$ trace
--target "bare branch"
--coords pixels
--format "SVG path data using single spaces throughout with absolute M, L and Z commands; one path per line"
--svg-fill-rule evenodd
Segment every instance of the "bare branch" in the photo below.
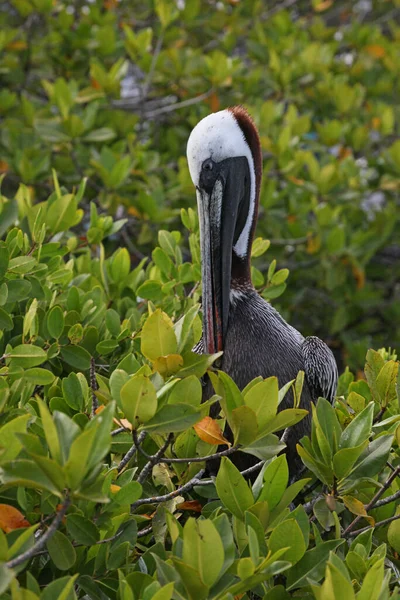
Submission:
M 146 432 L 142 432 L 135 440 L 133 445 L 128 451 L 122 459 L 119 464 L 117 468 L 118 473 L 120 473 L 133 457 L 136 453 L 137 449 L 140 448 L 140 445 L 146 436 Z
M 137 537 L 143 537 L 151 533 L 152 529 L 152 525 L 148 526 L 149 527 L 144 528 L 138 532 Z
M 276 14 L 281 11 L 289 8 L 296 4 L 299 0 L 285 0 L 279 4 L 277 4 L 261 16 L 261 21 L 266 21 L 270 18 Z
M 119 434 L 120 433 L 130 431 L 125 428 L 125 427 L 121 427 L 116 429 L 111 432 L 111 436 L 113 437 Z
M 91 357 L 90 364 L 90 385 L 92 392 L 92 417 L 94 417 L 96 413 L 96 411 L 99 405 L 98 404 L 98 400 L 96 395 L 95 392 L 98 388 L 96 378 L 95 365 L 95 361 L 93 357 Z
M 390 486 L 393 481 L 400 473 L 400 467 L 397 467 L 391 474 L 383 485 L 376 493 L 369 503 L 365 506 L 366 512 L 372 508 L 374 508 L 377 502 L 382 495 Z M 347 536 L 357 523 L 361 520 L 362 516 L 359 515 L 350 523 L 343 533 L 343 537 Z
M 150 456 L 148 461 L 142 470 L 137 479 L 138 483 L 143 483 L 151 471 L 154 465 L 161 461 L 161 459 L 166 450 L 171 443 L 173 439 L 173 433 L 170 433 L 166 441 L 157 452 L 157 453 L 152 456 Z
M 144 118 L 154 118 L 162 114 L 167 113 L 199 103 L 208 98 L 211 94 L 213 90 L 211 90 L 196 97 L 186 100 L 178 102 L 144 113 Z
M 385 505 L 397 500 L 400 499 L 400 490 L 395 493 L 380 500 L 379 500 L 375 503 L 373 509 L 378 508 Z
M 386 410 L 386 407 L 382 407 L 374 418 L 373 420 L 373 424 L 374 424 L 380 421 L 381 417 L 383 416 Z
M 54 534 L 58 528 L 70 504 L 70 498 L 67 494 L 60 509 L 47 529 L 37 540 L 31 548 L 6 563 L 7 568 L 14 568 L 22 564 L 27 560 L 32 558 L 44 547 L 47 542 Z
M 381 521 L 377 523 L 373 526 L 369 526 L 353 531 L 348 534 L 348 537 L 354 537 L 366 531 L 379 527 L 384 526 L 396 520 L 400 519 L 400 514 L 396 515 Z
M 131 505 L 131 511 L 135 510 L 142 505 L 160 503 L 168 501 L 184 493 L 189 491 L 201 482 L 201 478 L 206 470 L 202 469 L 190 481 L 176 489 L 174 491 L 164 495 L 147 498 L 143 498 L 138 500 Z
M 157 41 L 155 49 L 153 54 L 151 63 L 149 71 L 143 86 L 142 97 L 143 102 L 147 97 L 150 88 L 158 58 L 161 51 L 164 35 L 163 31 L 162 31 Z
M 246 477 L 248 475 L 256 471 L 261 469 L 265 462 L 264 460 L 261 461 L 243 471 L 240 472 L 242 476 Z M 197 486 L 203 486 L 210 485 L 215 483 L 213 479 L 206 479 L 204 480 L 199 481 L 201 482 L 194 484 Z
M 280 439 L 280 442 L 286 444 L 288 444 L 287 443 L 289 436 L 291 427 L 287 427 L 284 431 Z
M 241 447 L 238 445 L 230 448 L 226 450 L 212 454 L 207 456 L 199 457 L 178 458 L 172 457 L 174 458 L 165 457 L 157 461 L 160 463 L 164 463 L 168 464 L 173 463 L 190 463 L 203 462 L 220 458 L 221 457 L 230 455 L 237 451 Z M 140 453 L 150 460 L 153 457 L 147 453 L 141 448 L 139 448 Z

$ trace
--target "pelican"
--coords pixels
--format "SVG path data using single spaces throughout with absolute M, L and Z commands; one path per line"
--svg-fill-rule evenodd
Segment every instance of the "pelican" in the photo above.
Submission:
M 306 337 L 286 322 L 278 312 L 258 294 L 251 282 L 250 267 L 251 250 L 257 219 L 262 169 L 262 154 L 259 136 L 253 120 L 243 107 L 236 106 L 209 115 L 201 120 L 191 132 L 187 145 L 187 158 L 191 178 L 196 189 L 199 219 L 202 272 L 202 295 L 203 335 L 197 350 L 212 353 L 223 351 L 221 367 L 242 390 L 253 378 L 277 376 L 280 386 L 295 378 L 300 370 L 304 371 L 305 379 L 300 406 L 306 409 L 321 396 L 332 402 L 336 393 L 338 374 L 335 358 L 326 344 L 316 336 Z M 309 433 L 311 420 L 309 416 L 290 430 L 287 440 L 289 467 L 291 471 L 299 466 L 295 445 L 302 436 Z M 293 396 L 289 392 L 279 408 L 290 408 L 293 404 Z M 209 383 L 205 398 L 212 392 Z

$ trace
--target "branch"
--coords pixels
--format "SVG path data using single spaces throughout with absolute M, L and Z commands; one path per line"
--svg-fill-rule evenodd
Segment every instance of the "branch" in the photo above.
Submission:
M 366 506 L 365 504 L 365 510 L 367 511 L 374 507 L 379 499 L 382 495 L 390 486 L 393 481 L 400 473 L 400 467 L 397 467 L 391 474 L 381 488 L 377 492 L 371 500 Z M 350 523 L 343 533 L 343 537 L 349 534 L 349 533 L 360 520 L 363 517 L 359 515 Z
M 151 533 L 152 529 L 152 525 L 148 526 L 149 527 L 144 528 L 138 532 L 137 537 L 143 537 L 150 533 Z
M 248 475 L 262 468 L 262 467 L 265 463 L 265 461 L 263 460 L 259 462 L 243 471 L 240 472 L 242 476 L 246 477 Z M 214 484 L 214 480 L 212 479 L 204 479 L 194 485 L 204 486 Z
M 213 90 L 212 89 L 207 92 L 193 98 L 168 105 L 155 110 L 143 113 L 145 118 L 155 118 L 161 114 L 170 112 L 196 104 L 208 98 L 211 94 Z
M 119 434 L 120 433 L 128 431 L 130 431 L 124 427 L 121 427 L 116 429 L 111 432 L 111 436 L 113 437 Z
M 136 510 L 140 506 L 148 504 L 160 503 L 165 502 L 174 498 L 192 489 L 201 482 L 201 478 L 205 471 L 206 470 L 202 469 L 190 481 L 176 489 L 174 491 L 164 495 L 147 498 L 143 498 L 138 500 L 131 505 L 131 511 Z
M 12 559 L 5 564 L 9 568 L 14 568 L 24 563 L 25 561 L 30 559 L 37 554 L 37 552 L 43 548 L 47 542 L 54 534 L 60 525 L 65 514 L 66 513 L 71 501 L 69 495 L 67 494 L 62 504 L 53 521 L 43 535 L 39 537 L 32 547 L 15 558 Z
M 99 405 L 98 404 L 98 400 L 96 395 L 95 392 L 98 388 L 96 378 L 95 365 L 95 361 L 93 357 L 91 357 L 90 364 L 90 385 L 92 392 L 92 417 L 94 417 L 96 413 L 96 411 Z
M 280 442 L 286 444 L 287 444 L 287 440 L 288 440 L 291 428 L 289 427 L 287 427 L 284 431 L 280 439 Z
M 133 445 L 128 451 L 122 459 L 119 464 L 117 468 L 118 473 L 120 473 L 123 469 L 129 462 L 134 455 L 135 455 L 138 448 L 140 448 L 140 444 L 144 439 L 146 435 L 146 432 L 142 432 L 138 437 L 136 435 L 136 440 L 135 440 Z
M 387 497 L 377 501 L 374 506 L 373 508 L 375 509 L 395 501 L 400 498 L 400 490 L 390 496 L 387 496 Z
M 217 459 L 224 456 L 228 456 L 238 450 L 241 446 L 237 445 L 226 450 L 212 454 L 207 456 L 199 457 L 177 458 L 171 458 L 165 457 L 157 461 L 160 462 L 169 464 L 172 463 L 188 463 L 205 462 L 205 461 Z M 145 452 L 142 448 L 138 448 L 141 454 L 148 459 L 152 459 L 152 456 Z
M 373 526 L 368 526 L 349 533 L 348 536 L 350 537 L 354 537 L 362 533 L 371 529 L 375 529 L 377 527 L 383 526 L 388 524 L 396 520 L 400 519 L 400 514 L 396 515 L 381 521 L 377 523 L 372 527 Z
M 164 35 L 163 31 L 162 31 L 157 41 L 155 49 L 153 54 L 149 72 L 144 83 L 142 93 L 142 100 L 145 101 L 147 97 L 150 88 L 158 58 L 161 51 Z
M 137 481 L 141 484 L 144 482 L 154 466 L 159 462 L 168 447 L 171 443 L 173 439 L 173 433 L 170 433 L 166 441 L 157 452 L 157 453 L 152 456 L 150 456 L 148 461 L 142 470 L 137 479 Z
M 281 11 L 289 8 L 296 4 L 299 0 L 285 0 L 280 4 L 278 4 L 273 7 L 268 11 L 262 15 L 260 20 L 262 21 L 266 21 L 267 20 L 276 14 Z
M 387 407 L 382 407 L 377 414 L 373 420 L 373 424 L 375 424 L 380 421 L 381 418 L 385 412 Z

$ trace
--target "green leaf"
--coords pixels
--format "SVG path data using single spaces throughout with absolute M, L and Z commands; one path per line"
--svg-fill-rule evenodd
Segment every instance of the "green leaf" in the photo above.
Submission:
M 252 492 L 246 481 L 233 463 L 226 457 L 222 457 L 215 483 L 218 495 L 225 507 L 234 515 L 241 520 L 244 520 L 245 512 L 248 509 L 254 504 L 254 500 Z
M 100 539 L 100 533 L 98 527 L 89 519 L 79 514 L 71 514 L 66 517 L 66 526 L 69 534 L 77 543 L 89 546 L 96 544 Z
M 186 595 L 184 596 L 185 600 L 207 600 L 209 588 L 201 581 L 199 573 L 192 567 L 176 557 L 172 557 L 173 564 L 180 577 L 181 581 L 183 582 L 186 589 Z
M 372 402 L 357 415 L 345 429 L 342 434 L 340 440 L 340 448 L 353 448 L 358 446 L 370 437 L 372 429 L 374 407 L 374 403 Z
M 0 454 L 0 461 L 1 463 L 12 460 L 17 457 L 23 446 L 16 435 L 17 433 L 26 433 L 27 425 L 31 418 L 29 414 L 18 416 L 4 425 L 0 429 L 0 448 L 2 451 Z
M 151 433 L 159 433 L 159 434 L 185 430 L 193 425 L 201 419 L 201 413 L 192 406 L 187 404 L 177 404 L 171 405 L 169 404 L 162 407 L 152 419 L 148 421 L 140 428 Z
M 73 491 L 77 490 L 84 481 L 85 477 L 92 467 L 92 457 L 94 457 L 94 448 L 96 443 L 97 427 L 93 426 L 84 430 L 72 443 L 69 454 L 69 458 L 65 465 L 65 471 L 68 478 L 69 486 Z
M 47 406 L 42 400 L 38 400 L 38 404 L 43 428 L 45 435 L 47 444 L 51 455 L 53 459 L 63 464 L 62 460 L 61 449 L 56 425 L 55 424 Z
M 61 531 L 55 531 L 52 537 L 46 542 L 47 549 L 52 560 L 56 567 L 61 570 L 68 570 L 73 566 L 76 560 L 76 551 L 67 537 Z
M 400 551 L 400 520 L 396 520 L 389 524 L 389 526 L 387 536 L 389 544 L 396 552 Z
M 376 382 L 376 388 L 380 397 L 381 406 L 386 407 L 390 402 L 396 398 L 396 382 L 398 375 L 399 363 L 393 360 L 390 360 L 384 364 L 377 377 Z
M 0 330 L 7 331 L 9 331 L 13 329 L 14 323 L 13 325 L 13 320 L 9 314 L 4 310 L 0 307 Z
M 2 465 L 1 472 L 2 480 L 3 484 L 17 486 L 23 486 L 31 488 L 36 488 L 42 490 L 46 490 L 54 494 L 59 497 L 62 497 L 62 494 L 52 481 L 33 460 L 22 459 L 18 459 L 11 462 L 6 463 Z
M 252 387 L 244 396 L 244 403 L 252 409 L 256 415 L 259 431 L 262 432 L 267 423 L 273 419 L 277 413 L 279 392 L 278 383 L 278 379 L 275 377 L 270 377 Z
M 340 449 L 334 456 L 333 459 L 333 467 L 335 475 L 339 480 L 343 478 L 349 474 L 355 463 L 359 457 L 368 445 L 368 440 L 366 440 L 358 446 L 354 447 Z
M 210 520 L 189 518 L 184 527 L 183 532 L 183 550 L 182 557 L 184 562 L 195 569 L 199 574 L 202 583 L 210 587 L 217 581 L 224 563 L 224 548 L 218 532 L 213 524 Z
M 270 511 L 279 503 L 287 486 L 289 478 L 289 473 L 286 456 L 282 455 L 270 461 L 271 462 L 264 471 L 263 482 L 263 487 L 260 495 L 258 501 L 267 500 Z
M 15 576 L 15 572 L 7 567 L 4 563 L 0 563 L 0 594 L 2 594 L 7 591 L 11 582 L 12 582 Z
M 66 401 L 71 408 L 78 411 L 82 411 L 84 407 L 84 400 L 82 388 L 78 376 L 74 373 L 70 373 L 68 377 L 62 379 L 62 389 L 63 395 Z
M 113 309 L 109 309 L 106 311 L 105 320 L 106 326 L 109 332 L 114 336 L 118 336 L 120 332 L 121 328 L 120 317 L 117 311 Z
M 383 467 L 387 461 L 393 440 L 393 435 L 384 435 L 372 441 L 356 463 L 349 476 L 354 481 L 357 479 L 374 477 Z
M 142 423 L 150 421 L 157 411 L 157 398 L 154 386 L 148 378 L 143 375 L 135 375 L 124 384 L 120 390 L 120 397 L 122 408 L 127 418 L 135 429 Z
M 30 344 L 21 344 L 13 349 L 7 355 L 8 358 L 11 358 L 14 366 L 20 366 L 26 368 L 34 367 L 43 363 L 47 359 L 47 355 L 45 351 L 41 348 L 37 346 Z
M 56 199 L 48 208 L 46 218 L 46 225 L 53 235 L 54 234 L 63 231 L 65 231 L 77 223 L 77 202 L 75 196 L 72 194 L 66 194 Z
M 268 421 L 268 422 L 264 427 L 262 434 L 263 437 L 273 432 L 280 431 L 297 423 L 303 419 L 308 413 L 308 411 L 303 409 L 286 409 L 279 412 L 273 419 Z
M 345 598 L 349 600 L 355 600 L 355 596 L 352 584 L 348 575 L 347 570 L 345 570 L 345 573 L 335 565 L 331 563 L 332 557 L 327 565 L 326 570 L 325 579 L 321 588 L 321 597 L 325 600 L 336 600 L 336 598 Z
M 46 585 L 41 595 L 41 600 L 76 600 L 76 596 L 74 590 L 74 586 L 75 582 L 79 575 L 77 574 L 72 576 L 68 576 L 61 578 L 57 579 Z
M 203 377 L 206 372 L 209 368 L 222 354 L 222 352 L 210 355 L 204 354 L 200 355 L 196 353 L 192 352 L 188 352 L 183 355 L 184 362 L 184 366 L 179 370 L 178 375 L 181 378 L 192 376 L 198 377 L 199 378 Z
M 55 379 L 55 375 L 49 370 L 41 368 L 32 368 L 24 371 L 24 379 L 32 382 L 36 385 L 50 385 Z
M 366 574 L 362 583 L 361 589 L 357 595 L 357 600 L 376 600 L 381 597 L 383 579 L 384 577 L 384 557 L 373 564 Z M 394 524 L 395 522 L 391 523 Z
M 64 324 L 65 324 L 63 311 L 60 306 L 54 306 L 49 312 L 47 316 L 47 328 L 52 338 L 58 339 L 61 335 L 64 329 Z
M 113 497 L 113 501 L 120 505 L 131 504 L 140 498 L 142 493 L 142 486 L 136 481 L 131 481 L 122 487 Z
M 166 356 L 170 354 L 177 354 L 178 346 L 172 322 L 168 315 L 157 308 L 147 319 L 143 327 L 141 335 L 141 350 L 144 356 L 153 361 L 161 356 Z
M 200 380 L 193 375 L 181 380 L 173 387 L 168 396 L 168 404 L 174 404 L 183 403 L 190 404 L 195 407 L 200 406 L 202 397 L 202 388 Z
M 61 349 L 61 356 L 64 361 L 76 369 L 80 371 L 87 371 L 90 367 L 90 362 L 91 358 L 89 352 L 80 346 L 70 345 L 68 346 L 63 346 Z
M 319 581 L 324 576 L 326 563 L 329 557 L 330 552 L 334 550 L 339 546 L 344 543 L 344 540 L 330 540 L 320 544 L 314 548 L 307 551 L 302 558 L 289 572 L 287 576 L 287 590 L 290 591 L 298 588 L 307 587 L 310 581 Z
M 288 519 L 277 525 L 273 530 L 268 542 L 268 546 L 271 552 L 275 553 L 281 549 L 287 548 L 284 558 L 294 564 L 298 563 L 299 561 L 304 555 L 307 549 L 302 532 L 296 520 L 292 519 Z
M 234 434 L 234 444 L 239 444 L 246 445 L 251 443 L 257 436 L 258 431 L 256 415 L 250 407 L 246 406 L 239 406 L 232 411 L 231 420 L 232 430 Z

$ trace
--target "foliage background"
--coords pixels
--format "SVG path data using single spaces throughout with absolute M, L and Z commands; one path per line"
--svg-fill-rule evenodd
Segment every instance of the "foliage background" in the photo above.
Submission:
M 398 0 L 349 2 L 286 0 L 276 3 L 242 1 L 64 2 L 45 0 L 11 0 L 0 8 L 0 168 L 3 173 L 0 213 L 0 591 L 1 600 L 72 600 L 77 597 L 141 600 L 262 598 L 266 600 L 337 597 L 377 600 L 398 597 L 399 554 L 399 365 L 395 351 L 366 351 L 371 346 L 396 347 L 400 331 L 399 199 L 400 149 L 398 119 L 400 33 Z M 201 378 L 216 358 L 190 353 L 201 332 L 198 303 L 201 296 L 197 217 L 184 151 L 191 128 L 208 112 L 241 102 L 252 112 L 260 131 L 264 155 L 264 177 L 257 239 L 253 247 L 253 280 L 256 286 L 304 335 L 316 334 L 329 341 L 343 372 L 334 409 L 321 398 L 313 411 L 313 433 L 298 448 L 306 468 L 305 478 L 289 486 L 288 468 L 277 433 L 305 416 L 298 407 L 275 414 L 281 397 L 276 378 L 254 382 L 242 392 L 222 372 L 208 371 L 224 411 L 216 421 L 207 419 L 208 404 L 201 404 Z M 260 459 L 261 476 L 250 486 L 230 461 L 228 448 L 216 481 L 203 478 L 206 462 L 222 443 L 225 418 L 234 432 L 234 443 Z M 293 384 L 295 399 L 300 396 L 301 376 Z
M 2 5 L 1 18 L 0 169 L 8 174 L 2 186 L 6 196 L 15 192 L 20 181 L 27 185 L 33 202 L 44 200 L 52 189 L 51 168 L 56 168 L 61 184 L 76 186 L 84 175 L 89 178 L 85 197 L 110 214 L 129 218 L 126 228 L 109 242 L 110 247 L 128 246 L 134 264 L 152 252 L 159 228 L 180 228 L 179 208 L 194 206 L 194 195 L 185 159 L 186 141 L 193 125 L 208 112 L 242 102 L 254 116 L 261 135 L 265 161 L 258 234 L 271 240 L 270 260 L 257 259 L 256 285 L 263 289 L 265 272 L 272 258 L 291 271 L 287 292 L 273 303 L 302 333 L 319 335 L 331 344 L 339 361 L 360 369 L 368 346 L 395 346 L 399 336 L 399 199 L 400 144 L 398 140 L 399 34 L 397 2 L 383 1 L 368 2 L 202 2 L 198 0 L 187 2 L 53 2 L 49 0 L 17 0 Z

